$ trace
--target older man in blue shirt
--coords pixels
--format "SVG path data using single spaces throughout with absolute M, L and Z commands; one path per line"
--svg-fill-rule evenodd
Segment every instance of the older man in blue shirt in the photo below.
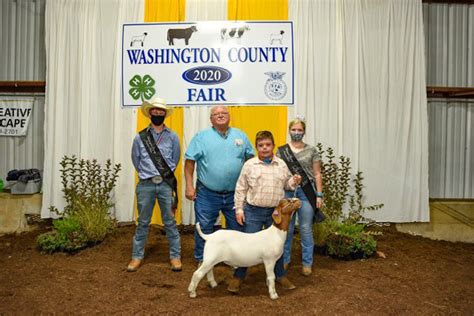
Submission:
M 196 222 L 199 222 L 204 233 L 212 233 L 220 210 L 225 217 L 227 229 L 242 230 L 242 226 L 237 223 L 234 209 L 234 193 L 238 177 L 245 161 L 254 156 L 253 148 L 244 132 L 238 129 L 229 127 L 230 115 L 227 106 L 216 106 L 211 109 L 210 119 L 212 127 L 199 132 L 193 138 L 185 154 L 185 173 L 186 189 L 185 194 L 187 199 L 195 201 L 195 212 Z M 200 263 L 203 259 L 204 240 L 195 232 L 194 258 Z M 195 188 L 193 182 L 193 174 L 197 163 L 197 182 Z
M 148 234 L 148 227 L 151 221 L 155 201 L 157 200 L 160 206 L 161 214 L 169 244 L 169 253 L 172 271 L 181 271 L 182 265 L 180 260 L 181 252 L 180 236 L 176 224 L 174 213 L 172 210 L 173 196 L 173 189 L 163 178 L 163 176 L 155 166 L 142 140 L 140 134 L 137 134 L 133 142 L 132 151 L 132 160 L 139 177 L 139 182 L 136 188 L 138 213 L 138 223 L 133 241 L 132 259 L 127 267 L 127 271 L 132 272 L 136 271 L 140 266 L 144 257 L 144 250 Z M 151 133 L 154 142 L 165 162 L 173 173 L 180 159 L 180 146 L 177 134 L 164 125 L 164 119 L 172 113 L 172 109 L 167 107 L 164 99 L 156 99 L 151 102 L 145 101 L 141 107 L 142 113 L 150 119 L 151 123 L 146 129 L 147 134 Z

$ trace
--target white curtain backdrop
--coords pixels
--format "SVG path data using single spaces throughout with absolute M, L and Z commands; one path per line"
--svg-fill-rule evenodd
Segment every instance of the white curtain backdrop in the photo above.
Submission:
M 89 1 L 73 0 L 49 0 L 46 4 L 46 18 L 45 22 L 47 61 L 47 85 L 45 111 L 45 150 L 42 217 L 52 217 L 48 209 L 51 204 L 63 210 L 64 202 L 59 171 L 59 162 L 64 155 L 75 155 L 81 158 L 96 159 L 102 164 L 109 158 L 115 163 L 120 163 L 122 168 L 114 195 L 116 204 L 114 212 L 118 221 L 132 221 L 134 194 L 134 170 L 130 157 L 131 144 L 136 131 L 136 110 L 121 109 L 119 92 L 121 32 L 121 23 L 143 21 L 143 1 L 127 0 L 93 0 Z
M 423 25 L 421 1 L 405 0 L 362 0 L 358 1 L 330 0 L 321 1 L 289 0 L 289 19 L 294 21 L 295 31 L 296 106 L 293 113 L 289 110 L 289 120 L 297 113 L 306 117 L 308 132 L 305 140 L 312 145 L 320 142 L 335 149 L 336 156 L 343 155 L 351 157 L 353 172 L 359 170 L 363 172 L 366 198 L 365 204 L 385 203 L 384 209 L 367 215 L 378 221 L 397 222 L 429 221 L 427 107 L 425 84 Z
M 370 215 L 378 221 L 395 222 L 429 221 L 428 192 L 428 167 L 427 108 L 425 84 L 423 25 L 421 0 L 364 0 L 356 1 L 334 0 L 289 0 L 289 19 L 294 21 L 295 37 L 296 105 L 288 111 L 290 121 L 296 113 L 305 116 L 307 123 L 306 143 L 314 144 L 320 142 L 335 149 L 336 154 L 351 157 L 353 170 L 364 171 L 366 204 L 385 203 L 385 208 Z M 45 137 L 46 143 L 42 217 L 50 217 L 48 206 L 54 205 L 60 208 L 64 206 L 58 168 L 61 157 L 66 154 L 75 154 L 85 158 L 96 158 L 101 162 L 109 158 L 123 167 L 115 193 L 117 220 L 132 221 L 134 171 L 130 158 L 131 143 L 136 131 L 136 111 L 122 110 L 119 105 L 119 89 L 120 23 L 143 21 L 143 1 L 108 1 L 49 0 L 46 7 L 47 87 Z M 186 0 L 186 21 L 227 20 L 227 0 Z M 184 127 L 183 154 L 195 132 L 210 126 L 208 107 L 193 107 L 184 110 Z M 194 223 L 193 204 L 184 200 L 184 180 L 183 176 L 183 224 Z
M 218 21 L 227 20 L 227 1 L 211 0 L 212 1 L 192 0 L 186 0 L 186 21 Z M 193 136 L 199 131 L 211 126 L 210 119 L 210 107 L 204 106 L 199 107 L 186 107 L 184 110 L 184 121 L 183 142 L 182 146 L 183 150 L 183 154 L 182 159 L 184 159 L 184 154 Z M 185 198 L 185 184 L 184 171 L 183 169 L 182 198 L 182 224 L 194 224 L 194 204 Z M 194 175 L 196 179 L 196 171 Z

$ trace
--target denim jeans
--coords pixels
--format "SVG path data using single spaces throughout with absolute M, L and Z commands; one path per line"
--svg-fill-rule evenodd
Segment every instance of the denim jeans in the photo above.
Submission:
M 214 232 L 214 225 L 219 215 L 219 211 L 222 212 L 226 220 L 226 225 L 227 229 L 242 231 L 242 227 L 237 222 L 235 217 L 234 202 L 234 192 L 219 193 L 208 189 L 202 183 L 198 181 L 196 185 L 197 194 L 194 206 L 195 206 L 195 221 L 200 224 L 201 229 L 204 234 L 209 234 Z M 202 261 L 203 259 L 204 241 L 196 231 L 195 234 L 195 241 L 194 256 L 197 261 Z
M 144 250 L 148 234 L 148 228 L 151 221 L 155 201 L 158 200 L 161 212 L 161 217 L 164 224 L 166 234 L 169 244 L 169 251 L 170 259 L 180 258 L 181 252 L 180 236 L 178 232 L 174 215 L 171 210 L 172 200 L 172 188 L 164 181 L 159 184 L 155 184 L 149 180 L 140 180 L 136 188 L 138 213 L 138 223 L 133 241 L 132 259 L 144 259 Z
M 305 266 L 312 266 L 313 262 L 314 241 L 313 234 L 313 222 L 314 210 L 300 186 L 296 191 L 296 197 L 301 200 L 302 206 L 297 211 L 300 234 L 302 250 L 302 264 Z M 288 233 L 284 249 L 284 263 L 287 264 L 291 262 L 291 249 L 294 232 L 296 216 L 293 216 Z M 294 197 L 294 192 L 286 192 L 284 197 L 289 198 Z
M 266 208 L 249 205 L 247 204 L 244 208 L 244 213 L 245 219 L 243 232 L 248 233 L 254 233 L 262 230 L 262 227 L 269 228 L 273 223 L 272 214 L 275 208 Z M 277 261 L 275 265 L 274 272 L 277 280 L 278 279 L 286 275 L 286 271 L 284 270 L 283 259 L 282 255 Z M 247 269 L 246 267 L 240 267 L 235 270 L 234 276 L 241 279 L 245 278 Z

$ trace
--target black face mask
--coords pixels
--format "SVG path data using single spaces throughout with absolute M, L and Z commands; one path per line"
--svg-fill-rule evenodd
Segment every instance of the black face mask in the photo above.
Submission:
M 153 124 L 153 125 L 158 126 L 162 125 L 165 119 L 165 117 L 163 114 L 162 116 L 156 115 L 151 115 L 150 119 Z

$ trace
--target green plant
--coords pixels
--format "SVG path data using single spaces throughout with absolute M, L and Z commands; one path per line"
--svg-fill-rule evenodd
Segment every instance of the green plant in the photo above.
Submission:
M 75 216 L 80 224 L 88 240 L 96 243 L 102 241 L 105 237 L 114 227 L 114 223 L 111 219 L 108 213 L 108 209 L 96 209 L 98 210 L 91 209 L 91 207 L 86 205 L 78 210 Z
M 373 236 L 364 232 L 364 224 L 357 224 L 341 223 L 334 233 L 329 234 L 326 241 L 328 254 L 343 259 L 349 259 L 364 258 L 373 254 L 376 249 L 376 242 Z
M 322 144 L 318 143 L 316 146 L 322 159 L 321 166 L 321 172 L 324 184 L 323 186 L 324 202 L 322 210 L 330 220 L 341 221 L 351 223 L 356 223 L 369 220 L 364 215 L 365 211 L 373 211 L 382 208 L 384 204 L 379 204 L 368 206 L 363 205 L 363 182 L 362 172 L 358 171 L 353 178 L 351 175 L 351 163 L 350 158 L 341 155 L 336 162 L 334 151 L 330 146 L 325 151 Z
M 50 253 L 57 251 L 74 252 L 83 248 L 87 245 L 87 238 L 83 231 L 79 222 L 76 218 L 71 216 L 66 218 L 54 220 L 53 222 L 54 230 L 50 232 L 45 233 L 38 236 L 37 241 L 38 246 L 43 252 Z
M 364 224 L 360 224 L 344 223 L 344 222 L 339 224 L 334 232 L 338 233 L 338 234 L 351 236 L 352 235 L 356 235 L 364 232 L 365 225 Z
M 111 192 L 115 186 L 121 166 L 120 164 L 113 165 L 108 159 L 103 169 L 95 160 L 88 160 L 65 156 L 60 163 L 61 167 L 60 171 L 66 205 L 62 213 L 55 207 L 51 205 L 50 210 L 63 217 L 63 221 L 54 221 L 54 231 L 38 238 L 38 243 L 44 251 L 49 252 L 58 250 L 71 251 L 82 248 L 81 243 L 85 240 L 84 244 L 88 242 L 95 243 L 102 241 L 114 227 L 114 222 L 109 212 L 110 208 L 114 205 L 111 200 Z
M 327 238 L 330 234 L 336 230 L 338 225 L 340 223 L 334 220 L 328 219 L 324 221 L 319 223 L 314 224 L 314 228 L 313 231 L 315 246 L 320 247 L 325 247 Z
M 60 164 L 62 168 L 60 169 L 64 195 L 67 203 L 65 208 L 63 214 L 67 216 L 73 215 L 77 218 L 89 241 L 98 242 L 104 239 L 106 235 L 113 227 L 113 221 L 109 213 L 110 208 L 114 205 L 111 201 L 110 196 L 111 192 L 115 186 L 121 166 L 120 164 L 113 165 L 108 159 L 103 169 L 94 158 L 92 161 L 83 159 L 78 160 L 75 156 L 69 157 L 65 156 L 62 160 Z
M 365 216 L 366 211 L 374 211 L 383 207 L 383 203 L 369 206 L 363 204 L 364 197 L 363 192 L 363 179 L 362 172 L 358 171 L 355 175 L 351 175 L 351 162 L 350 158 L 343 156 L 335 157 L 334 150 L 330 147 L 324 150 L 322 144 L 318 143 L 316 147 L 322 159 L 321 164 L 321 169 L 323 184 L 324 203 L 321 209 L 327 218 L 326 221 L 314 225 L 314 230 L 315 245 L 319 247 L 326 247 L 327 253 L 335 256 L 344 258 L 354 256 L 361 251 L 363 251 L 363 256 L 367 256 L 371 254 L 372 245 L 375 249 L 375 239 L 370 235 L 370 239 L 365 232 L 366 225 L 357 223 L 371 223 L 371 220 Z

